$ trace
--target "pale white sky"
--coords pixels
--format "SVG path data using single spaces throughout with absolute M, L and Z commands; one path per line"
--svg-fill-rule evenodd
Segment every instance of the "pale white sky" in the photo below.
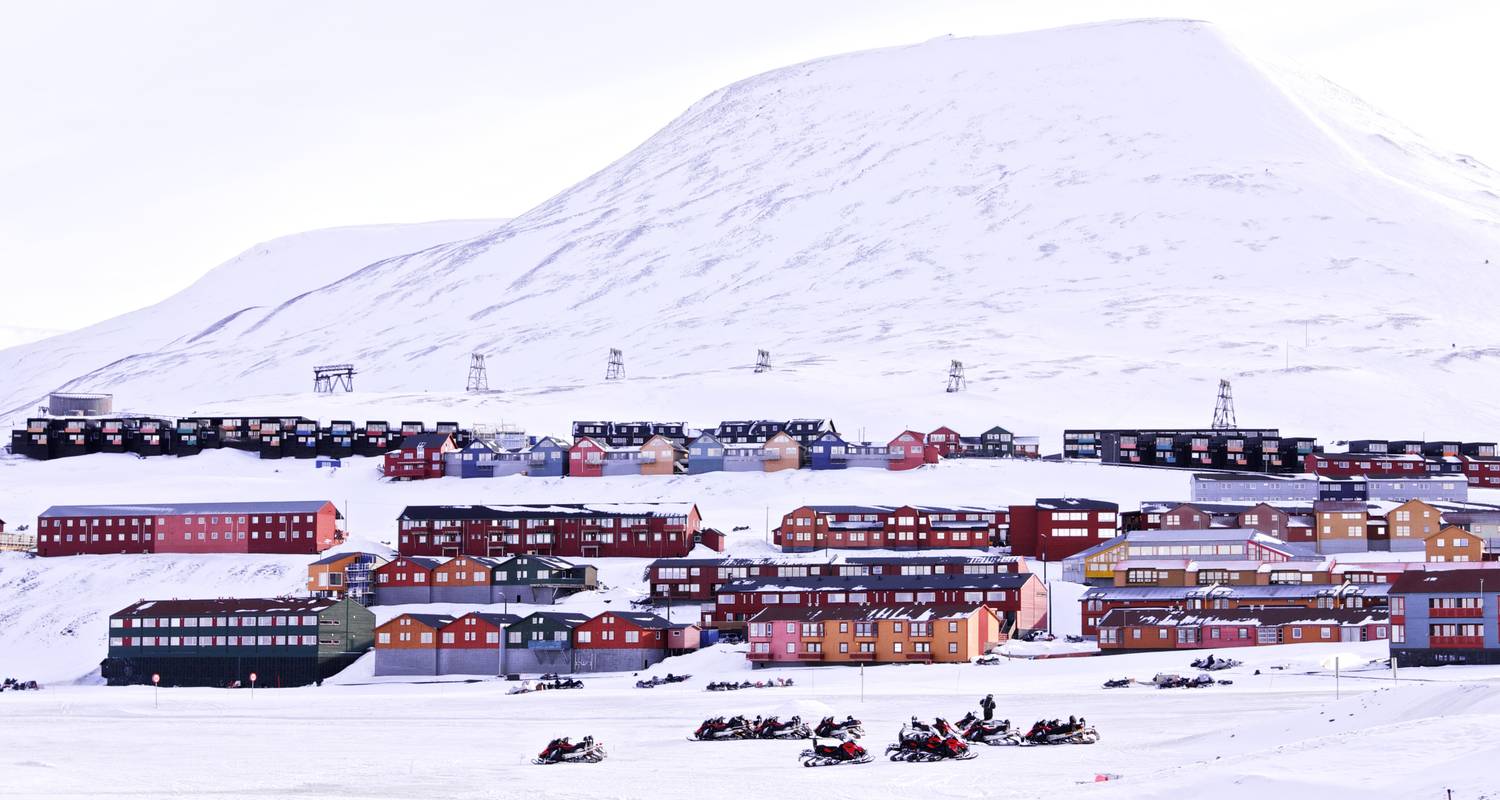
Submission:
M 1252 52 L 1277 52 L 1338 83 L 1445 147 L 1500 164 L 1500 117 L 1490 83 L 1498 73 L 1492 49 L 1500 2 L 1122 0 L 1055 3 L 947 0 L 767 0 L 733 5 L 713 2 L 444 2 L 166 1 L 21 3 L 0 3 L 0 299 L 0 327 L 76 328 L 162 299 L 256 242 L 295 232 L 338 225 L 518 215 L 626 152 L 702 96 L 734 80 L 810 58 L 952 35 L 995 34 L 1130 17 L 1188 17 L 1213 21 Z M 17 294 L 27 277 L 69 281 L 68 302 Z

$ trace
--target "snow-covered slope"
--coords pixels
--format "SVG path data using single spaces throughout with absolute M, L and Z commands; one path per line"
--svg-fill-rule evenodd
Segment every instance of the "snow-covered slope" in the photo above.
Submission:
M 261 243 L 207 273 L 190 287 L 153 306 L 122 315 L 87 328 L 0 351 L 0 373 L 8 377 L 0 391 L 0 421 L 18 412 L 27 413 L 47 392 L 58 388 L 102 385 L 95 371 L 130 370 L 129 365 L 149 354 L 191 347 L 196 340 L 239 316 L 272 308 L 392 255 L 467 238 L 502 225 L 506 220 L 458 220 L 414 224 L 353 226 L 305 232 Z M 131 393 L 134 410 L 151 410 L 153 402 L 179 408 L 165 382 L 159 392 L 143 396 Z M 172 360 L 173 368 L 187 369 L 187 361 Z M 235 359 L 243 364 L 246 356 L 238 353 Z
M 936 404 L 948 358 L 964 359 L 984 416 L 1042 432 L 1070 424 L 1204 424 L 1217 377 L 1235 376 L 1243 421 L 1327 434 L 1341 425 L 1483 436 L 1500 416 L 1436 385 L 1487 386 L 1496 328 L 1483 298 L 1500 288 L 1488 259 L 1500 254 L 1500 178 L 1473 160 L 1442 154 L 1329 83 L 1249 58 L 1203 22 L 1138 20 L 990 38 L 932 40 L 921 45 L 825 58 L 759 75 L 712 93 L 625 157 L 508 224 L 466 240 L 392 256 L 332 282 L 304 281 L 273 303 L 218 302 L 211 322 L 125 324 L 0 355 L 20 378 L 0 390 L 0 409 L 23 406 L 57 384 L 115 392 L 127 406 L 182 406 L 301 391 L 313 362 L 355 360 L 363 391 L 414 393 L 460 390 L 469 351 L 489 352 L 493 384 L 540 394 L 567 388 L 608 416 L 620 391 L 598 388 L 606 347 L 623 347 L 631 380 L 652 379 L 641 403 L 667 414 L 685 393 L 704 406 L 801 391 L 805 412 L 840 415 L 850 399 L 877 393 L 892 409 Z M 83 346 L 103 336 L 130 344 L 125 361 L 92 355 Z M 753 378 L 747 369 L 758 346 L 770 349 L 780 371 Z

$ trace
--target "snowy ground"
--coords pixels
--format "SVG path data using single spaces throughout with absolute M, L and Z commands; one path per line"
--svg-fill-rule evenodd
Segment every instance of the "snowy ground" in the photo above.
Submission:
M 51 687 L 41 692 L 0 695 L 7 744 L 0 759 L 2 797 L 461 798 L 659 798 L 750 795 L 734 788 L 754 780 L 753 796 L 964 797 L 1056 797 L 1060 791 L 1102 798 L 1212 797 L 1216 799 L 1283 797 L 1441 798 L 1448 787 L 1456 798 L 1495 797 L 1491 766 L 1500 749 L 1500 669 L 1472 668 L 1403 671 L 1397 683 L 1379 666 L 1346 673 L 1336 700 L 1334 676 L 1319 663 L 1340 652 L 1360 662 L 1384 656 L 1384 646 L 1373 644 L 1284 646 L 1237 651 L 1248 664 L 1226 674 L 1235 684 L 1198 690 L 1100 689 L 1105 678 L 1184 669 L 1189 655 L 1169 653 L 1005 663 L 999 666 L 904 666 L 757 671 L 755 678 L 787 675 L 796 687 L 709 694 L 701 688 L 711 678 L 750 676 L 741 655 L 723 646 L 660 665 L 652 672 L 693 672 L 686 684 L 637 691 L 631 676 L 587 677 L 584 690 L 509 696 L 504 681 L 406 685 L 340 685 L 284 690 L 163 689 L 157 709 L 151 688 Z M 800 742 L 692 743 L 684 739 L 704 716 L 718 714 L 852 714 L 866 722 L 866 746 L 880 751 L 909 715 L 958 717 L 988 691 L 997 694 L 1000 715 L 1027 725 L 1041 716 L 1085 715 L 1103 734 L 1098 745 L 1045 748 L 984 748 L 977 759 L 959 763 L 866 765 L 808 771 L 797 764 Z M 527 762 L 552 736 L 590 734 L 607 744 L 611 756 L 599 765 L 538 767 Z M 1119 775 L 1113 782 L 1094 784 L 1098 774 Z

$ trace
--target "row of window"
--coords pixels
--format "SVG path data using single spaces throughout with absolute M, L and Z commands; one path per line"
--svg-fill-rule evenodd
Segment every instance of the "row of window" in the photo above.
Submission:
M 109 533 L 77 534 L 77 542 L 127 542 L 127 534 L 122 532 L 117 534 Z M 283 530 L 274 538 L 268 530 L 263 538 L 268 541 L 275 539 L 285 540 L 312 539 L 316 536 L 313 531 Z M 75 534 L 52 534 L 39 534 L 38 542 L 75 542 Z M 196 533 L 196 541 L 219 541 L 221 536 L 219 531 L 200 531 Z M 246 531 L 241 530 L 237 532 L 224 531 L 222 537 L 224 541 L 246 541 Z M 128 534 L 128 541 L 151 541 L 152 533 L 148 532 L 143 534 L 137 533 Z M 181 541 L 193 541 L 195 537 L 191 532 L 183 532 Z M 249 540 L 258 540 L 262 538 L 259 531 L 249 531 Z M 155 533 L 155 541 L 166 541 L 167 533 Z
M 139 526 L 148 526 L 153 524 L 153 517 L 130 517 L 126 518 L 91 518 L 43 519 L 39 521 L 39 527 L 48 528 L 74 527 L 74 522 L 78 522 L 78 527 Z M 246 524 L 246 516 L 223 516 L 224 524 Z M 220 516 L 200 517 L 195 518 L 199 525 L 220 523 Z M 194 517 L 175 518 L 181 524 L 193 524 Z M 167 517 L 154 518 L 155 524 L 162 525 L 167 524 Z M 250 516 L 250 524 L 260 524 L 261 516 Z M 275 521 L 279 523 L 288 523 L 288 516 L 278 516 Z M 301 521 L 313 523 L 314 515 L 305 515 Z M 291 515 L 290 522 L 299 522 L 299 515 Z M 272 517 L 268 516 L 264 519 L 268 525 L 272 522 Z
M 110 647 L 211 647 L 284 646 L 315 646 L 320 643 L 317 635 L 264 635 L 260 636 L 180 636 L 110 637 Z
M 1003 602 L 1010 599 L 1011 592 L 1004 590 L 945 592 L 945 602 L 957 602 L 951 596 L 955 595 L 964 602 Z M 809 600 L 820 594 L 824 605 L 849 604 L 868 604 L 870 594 L 863 592 L 820 592 L 810 593 Z M 757 600 L 764 605 L 787 604 L 800 604 L 803 596 L 799 593 L 781 593 L 767 592 L 746 594 L 747 602 L 753 603 Z M 937 603 L 937 592 L 893 592 L 891 602 L 896 604 L 907 603 Z M 736 594 L 720 594 L 717 601 L 721 605 L 736 605 Z
M 313 613 L 308 615 L 267 615 L 253 616 L 247 615 L 219 616 L 171 617 L 131 617 L 111 619 L 111 628 L 165 628 L 220 627 L 277 627 L 302 625 L 307 626 L 319 625 L 319 617 Z

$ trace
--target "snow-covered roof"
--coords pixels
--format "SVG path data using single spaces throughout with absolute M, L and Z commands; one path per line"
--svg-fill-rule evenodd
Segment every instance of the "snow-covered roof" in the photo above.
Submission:
M 280 598 L 232 598 L 198 599 L 142 600 L 110 615 L 115 618 L 141 616 L 264 614 L 316 613 L 333 605 L 338 601 L 327 598 L 284 597 Z
M 398 518 L 405 520 L 493 519 L 550 517 L 557 518 L 588 516 L 645 516 L 649 517 L 686 516 L 696 507 L 694 503 L 661 502 L 657 503 L 592 503 L 558 504 L 468 505 L 406 506 Z
M 242 514 L 304 514 L 317 513 L 330 504 L 327 500 L 313 501 L 265 501 L 98 505 L 69 505 L 51 506 L 40 514 L 39 518 L 130 515 L 149 516 L 217 514 L 235 515 Z

